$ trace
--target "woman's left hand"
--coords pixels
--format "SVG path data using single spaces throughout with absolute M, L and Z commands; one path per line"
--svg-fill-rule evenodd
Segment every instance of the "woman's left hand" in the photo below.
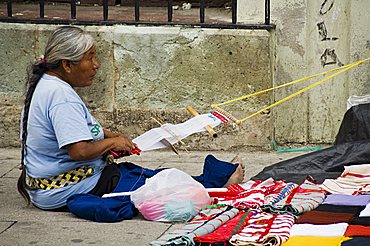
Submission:
M 124 135 L 120 133 L 114 132 L 104 129 L 104 138 L 112 138 L 117 137 L 124 136 Z

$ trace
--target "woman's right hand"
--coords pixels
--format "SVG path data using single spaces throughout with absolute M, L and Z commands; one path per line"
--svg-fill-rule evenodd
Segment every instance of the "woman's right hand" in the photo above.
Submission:
M 96 141 L 82 141 L 70 144 L 66 146 L 67 149 L 70 156 L 73 160 L 80 161 L 84 160 L 85 161 L 94 159 L 105 154 L 110 150 L 124 153 L 124 155 L 131 155 L 132 150 L 138 147 L 131 139 L 124 135 L 120 135 L 118 136 L 109 138 Z
M 118 151 L 123 151 L 129 153 L 134 149 L 138 147 L 137 146 L 135 143 L 134 144 L 130 138 L 124 135 L 122 135 L 115 137 L 111 138 L 112 141 L 114 141 L 114 148 L 111 150 Z

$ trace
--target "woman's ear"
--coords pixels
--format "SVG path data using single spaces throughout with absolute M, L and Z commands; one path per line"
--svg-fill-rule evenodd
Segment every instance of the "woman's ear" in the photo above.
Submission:
M 68 60 L 62 60 L 61 65 L 62 63 L 62 66 L 66 73 L 70 73 L 71 71 L 71 62 Z

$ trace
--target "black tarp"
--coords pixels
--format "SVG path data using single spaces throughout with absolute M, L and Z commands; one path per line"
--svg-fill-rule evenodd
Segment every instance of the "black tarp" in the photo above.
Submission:
M 301 183 L 309 175 L 319 182 L 323 182 L 325 178 L 337 178 L 344 170 L 344 166 L 360 164 L 366 164 L 370 163 L 370 104 L 361 104 L 350 108 L 345 114 L 335 141 L 334 146 L 321 150 L 303 155 L 274 164 L 265 168 L 258 174 L 250 179 L 255 180 L 264 180 L 271 177 L 277 180 L 283 180 L 290 182 Z

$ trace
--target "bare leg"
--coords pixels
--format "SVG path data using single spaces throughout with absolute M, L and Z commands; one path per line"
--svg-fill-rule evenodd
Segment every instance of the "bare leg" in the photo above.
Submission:
M 234 163 L 239 164 L 237 168 L 233 174 L 232 174 L 227 182 L 223 187 L 227 187 L 232 184 L 239 183 L 241 183 L 244 179 L 245 169 L 244 171 L 245 167 L 243 160 L 237 155 L 231 161 L 231 163 Z

